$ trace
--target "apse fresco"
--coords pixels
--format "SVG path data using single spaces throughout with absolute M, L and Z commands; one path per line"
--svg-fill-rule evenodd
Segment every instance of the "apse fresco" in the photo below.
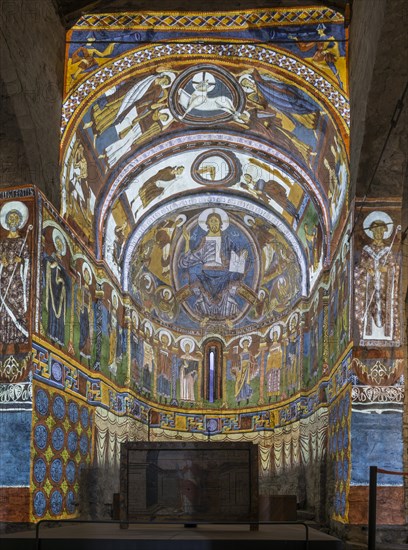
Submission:
M 347 210 L 348 166 L 348 123 L 346 57 L 343 40 L 344 30 L 336 13 L 326 9 L 315 13 L 303 25 L 304 13 L 287 11 L 283 19 L 269 10 L 256 15 L 257 23 L 241 23 L 249 14 L 215 16 L 214 33 L 198 47 L 183 43 L 183 25 L 190 37 L 199 32 L 198 18 L 184 18 L 181 28 L 177 16 L 128 14 L 126 28 L 111 30 L 112 21 L 104 15 L 81 19 L 71 31 L 66 68 L 66 91 L 62 129 L 62 213 L 93 248 L 98 256 L 113 264 L 113 272 L 119 280 L 122 268 L 120 254 L 138 221 L 160 203 L 167 203 L 177 196 L 200 191 L 220 192 L 224 190 L 266 205 L 288 224 L 301 241 L 308 257 L 311 274 L 309 283 L 313 285 L 324 263 L 323 257 L 331 240 L 336 244 L 341 227 L 339 221 Z M 159 43 L 155 43 L 155 32 L 146 42 L 143 38 L 153 16 Z M 228 46 L 212 42 L 210 38 L 228 37 L 233 32 L 234 41 Z M 316 243 L 322 257 L 310 259 L 310 247 Z
M 29 187 L 1 195 L 0 210 L 0 309 L 0 334 L 6 359 L 0 364 L 2 411 L 11 431 L 19 423 L 10 411 L 17 408 L 22 419 L 17 438 L 1 440 L 8 464 L 0 488 L 25 485 L 27 504 L 23 521 L 77 516 L 77 501 L 88 502 L 81 479 L 101 467 L 109 480 L 99 489 L 109 503 L 118 489 L 119 444 L 128 440 L 210 440 L 251 441 L 260 445 L 260 475 L 266 492 L 273 494 L 279 475 L 288 478 L 293 494 L 321 494 L 315 473 L 328 459 L 336 462 L 334 518 L 346 522 L 350 467 L 349 432 L 353 347 L 350 302 L 352 277 L 359 278 L 356 293 L 359 341 L 396 345 L 400 338 L 399 320 L 387 321 L 387 314 L 399 307 L 396 294 L 386 294 L 384 288 L 398 289 L 398 262 L 394 237 L 397 220 L 378 207 L 362 240 L 354 235 L 349 209 L 349 117 L 344 18 L 332 9 L 322 7 L 214 14 L 95 14 L 82 16 L 68 33 L 64 99 L 61 122 L 61 212 L 57 212 L 41 194 Z M 17 445 L 22 449 L 18 475 L 12 472 L 12 457 Z M 382 309 L 380 316 L 366 295 L 372 287 Z M 354 241 L 362 256 L 353 274 L 351 270 Z M 363 308 L 372 313 L 369 323 L 364 321 Z M 379 218 L 389 229 L 377 229 Z
M 130 291 L 136 303 L 153 314 L 157 320 L 172 324 L 173 329 L 199 331 L 200 327 L 212 322 L 223 323 L 230 327 L 240 328 L 252 323 L 276 318 L 297 301 L 301 292 L 301 275 L 296 256 L 282 234 L 270 228 L 259 219 L 250 219 L 242 213 L 215 207 L 193 210 L 166 220 L 147 233 L 134 250 L 131 262 L 130 279 Z

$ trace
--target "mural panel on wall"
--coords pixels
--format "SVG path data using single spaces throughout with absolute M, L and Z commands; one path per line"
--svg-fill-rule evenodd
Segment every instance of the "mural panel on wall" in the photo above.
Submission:
M 392 212 L 388 213 L 382 210 L 365 209 L 362 214 L 362 222 L 359 226 L 359 238 L 356 243 L 356 249 L 358 253 L 358 263 L 355 269 L 355 314 L 357 331 L 356 335 L 361 346 L 388 346 L 397 347 L 401 345 L 400 321 L 401 317 L 401 305 L 399 301 L 400 275 L 400 257 L 398 250 L 400 240 L 401 226 L 393 220 Z
M 74 517 L 77 512 L 76 506 L 79 501 L 79 485 L 81 472 L 91 464 L 93 448 L 93 413 L 88 407 L 73 399 L 69 399 L 65 393 L 35 383 L 34 390 L 34 397 L 35 409 L 33 419 L 33 437 L 31 485 L 32 497 L 31 509 L 33 520 L 60 517 Z
M 0 493 L 3 505 L 0 514 L 1 521 L 28 521 L 28 510 L 23 506 L 29 502 L 28 488 L 30 481 L 30 445 L 32 393 L 31 360 L 31 339 L 33 292 L 33 284 L 35 265 L 33 261 L 35 241 L 34 233 L 35 215 L 35 203 L 33 190 L 21 188 L 1 195 L 0 200 L 0 423 L 2 427 L 0 442 L 1 468 L 0 477 Z M 9 503 L 18 497 L 22 505 L 18 510 Z
M 316 384 L 320 377 L 329 373 L 328 306 L 324 288 L 316 286 L 330 260 L 331 246 L 336 245 L 347 207 L 348 167 L 348 125 L 345 51 L 339 38 L 344 32 L 332 10 L 315 11 L 306 25 L 301 11 L 275 19 L 275 12 L 266 10 L 255 25 L 243 26 L 228 15 L 213 19 L 220 36 L 227 37 L 233 28 L 235 39 L 269 35 L 268 46 L 231 44 L 227 49 L 206 37 L 200 50 L 177 41 L 184 33 L 174 19 L 157 15 L 156 28 L 160 28 L 160 40 L 171 39 L 159 55 L 160 45 L 143 41 L 150 15 L 130 13 L 126 30 L 110 30 L 104 15 L 81 19 L 69 34 L 76 39 L 68 48 L 66 93 L 62 127 L 62 214 L 93 250 L 97 261 L 105 260 L 109 270 L 103 276 L 91 261 L 88 281 L 77 281 L 74 295 L 91 296 L 82 309 L 94 340 L 89 364 L 113 379 L 131 386 L 143 396 L 169 405 L 190 404 L 236 407 L 278 401 Z M 219 338 L 213 347 L 216 359 L 211 375 L 208 370 L 207 344 L 204 336 Z M 347 335 L 342 335 L 342 343 L 331 351 L 330 364 L 334 364 L 347 346 Z M 183 21 L 190 35 L 199 31 L 196 19 Z M 82 362 L 87 356 L 74 341 L 72 350 Z M 303 310 L 294 311 L 302 298 L 311 300 Z M 108 283 L 113 276 L 116 292 Z M 121 296 L 120 285 L 130 296 Z M 133 38 L 133 48 L 124 38 Z

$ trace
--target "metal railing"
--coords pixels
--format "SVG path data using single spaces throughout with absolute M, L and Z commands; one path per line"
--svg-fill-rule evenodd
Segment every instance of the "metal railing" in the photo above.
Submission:
M 251 531 L 256 530 L 258 526 L 267 525 L 302 525 L 305 529 L 305 537 L 303 541 L 305 550 L 309 550 L 309 527 L 307 523 L 298 521 L 273 521 L 269 522 L 265 521 L 226 522 L 185 521 L 180 521 L 176 522 L 172 521 L 145 521 L 101 520 L 62 519 L 42 519 L 36 523 L 35 532 L 35 546 L 36 550 L 41 550 L 40 526 L 44 524 L 103 524 L 127 526 L 130 525 L 160 525 L 175 526 L 218 525 L 249 525 Z
M 404 476 L 408 476 L 408 472 L 399 472 L 382 469 L 375 466 L 370 466 L 369 485 L 368 519 L 368 550 L 376 550 L 376 525 L 377 491 L 377 478 L 378 474 L 382 474 Z

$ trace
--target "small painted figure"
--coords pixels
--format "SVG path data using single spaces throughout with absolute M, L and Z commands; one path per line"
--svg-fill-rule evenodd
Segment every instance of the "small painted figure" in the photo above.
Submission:
M 278 398 L 280 392 L 280 379 L 283 360 L 283 351 L 281 342 L 279 342 L 281 328 L 276 328 L 275 330 L 271 329 L 271 342 L 267 359 L 266 369 L 267 393 L 270 402 L 272 397 Z
M 140 363 L 139 358 L 142 351 L 142 345 L 141 340 L 138 334 L 138 329 L 139 321 L 136 312 L 132 312 L 132 319 L 130 339 L 130 360 L 131 366 L 130 368 L 131 380 L 137 389 L 140 387 Z
M 92 276 L 89 267 L 84 262 L 83 267 L 83 273 L 84 283 L 79 290 L 78 303 L 78 312 L 80 333 L 79 348 L 81 356 L 89 360 L 91 357 L 92 335 L 93 331 L 93 315 L 92 298 L 90 290 L 90 286 L 92 281 Z
M 53 239 L 56 250 L 51 256 L 47 258 L 46 269 L 45 291 L 46 293 L 45 304 L 48 314 L 47 335 L 53 341 L 61 345 L 65 345 L 65 324 L 70 284 L 68 276 L 63 263 L 63 258 L 66 253 L 66 242 L 61 232 L 56 228 L 53 233 Z
M 180 383 L 180 401 L 195 401 L 195 384 L 198 374 L 198 362 L 195 357 L 190 353 L 191 349 L 191 344 L 187 341 L 184 348 L 186 352 L 180 357 L 183 361 L 180 367 L 179 375 Z
M 336 40 L 334 36 L 327 36 L 325 32 L 326 26 L 322 23 L 317 26 L 318 39 L 314 42 L 312 41 L 302 42 L 298 42 L 299 49 L 304 52 L 313 51 L 312 58 L 318 65 L 329 68 L 336 78 L 340 88 L 343 89 L 343 85 L 341 79 L 337 66 L 336 66 L 340 56 L 338 41 Z
M 198 504 L 200 495 L 199 480 L 199 466 L 190 460 L 186 460 L 179 472 L 180 477 L 179 482 L 179 489 L 181 500 L 181 509 L 184 514 L 190 515 L 195 512 Z
M 310 269 L 316 271 L 319 265 L 321 254 L 322 240 L 322 236 L 321 229 L 319 224 L 312 226 L 306 223 L 304 225 L 304 231 L 306 242 L 306 251 Z
M 142 389 L 149 398 L 153 389 L 153 381 L 155 365 L 154 360 L 154 353 L 152 345 L 153 339 L 153 334 L 151 325 L 145 324 L 144 329 L 143 354 L 142 384 Z
M 289 395 L 293 394 L 296 390 L 300 382 L 300 338 L 298 330 L 298 315 L 294 313 L 289 322 L 289 332 L 286 350 L 285 371 L 285 382 L 286 390 Z
M 120 361 L 122 348 L 121 347 L 121 335 L 120 326 L 118 322 L 118 307 L 119 303 L 118 298 L 116 292 L 112 292 L 112 308 L 110 314 L 109 337 L 109 351 L 108 368 L 115 377 L 117 373 L 118 363 Z
M 166 403 L 171 395 L 171 357 L 169 349 L 170 339 L 166 333 L 162 333 L 160 337 L 161 346 L 158 353 L 157 380 L 157 391 L 160 401 L 164 400 Z
M 98 58 L 102 59 L 108 57 L 112 54 L 115 44 L 114 42 L 110 44 L 102 51 L 97 48 L 93 47 L 95 40 L 92 36 L 87 41 L 85 46 L 81 46 L 73 52 L 70 59 L 71 65 L 71 70 L 75 71 L 71 75 L 72 80 L 76 80 L 82 73 L 87 73 L 98 68 L 99 65 Z
M 126 219 L 123 224 L 119 226 L 116 226 L 114 231 L 115 235 L 115 239 L 113 243 L 112 257 L 117 266 L 120 268 L 122 259 L 123 249 L 125 243 L 126 237 L 126 232 L 129 224 Z
M 257 368 L 257 364 L 256 359 L 249 349 L 249 345 L 251 344 L 251 338 L 247 337 L 242 337 L 240 344 L 242 350 L 239 355 L 239 362 L 230 370 L 235 377 L 235 398 L 239 407 L 242 400 L 248 404 L 253 391 L 250 383 L 256 372 Z

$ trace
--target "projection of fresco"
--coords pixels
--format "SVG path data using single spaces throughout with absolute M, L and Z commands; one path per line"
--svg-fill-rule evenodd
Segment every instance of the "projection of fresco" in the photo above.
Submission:
M 300 12 L 287 26 L 263 13 L 254 29 L 231 22 L 245 45 L 234 41 L 227 45 L 209 41 L 199 46 L 176 40 L 182 35 L 164 18 L 159 44 L 155 44 L 148 18 L 130 15 L 127 28 L 111 30 L 103 13 L 73 29 L 68 52 L 66 90 L 62 121 L 62 214 L 92 250 L 95 260 L 69 246 L 65 255 L 50 238 L 54 225 L 47 226 L 44 261 L 50 271 L 43 298 L 42 327 L 49 338 L 79 359 L 118 383 L 127 385 L 140 395 L 173 406 L 245 407 L 277 402 L 317 383 L 321 376 L 327 375 L 349 340 L 347 321 L 328 324 L 328 311 L 336 311 L 350 273 L 339 269 L 339 258 L 332 272 L 334 298 L 327 305 L 321 281 L 339 244 L 348 214 L 348 113 L 344 29 L 330 10 L 316 13 L 306 25 Z M 268 44 L 248 44 L 248 39 L 268 31 Z M 105 261 L 110 275 L 102 279 L 95 262 Z M 223 17 L 218 21 L 220 36 L 231 37 Z M 340 341 L 327 343 L 328 330 Z M 57 276 L 65 292 L 57 293 Z M 73 277 L 72 267 L 81 270 Z M 170 39 L 164 46 L 163 35 Z
M 355 296 L 356 300 L 355 311 L 359 336 L 361 345 L 374 346 L 384 346 L 388 345 L 399 346 L 400 342 L 400 308 L 399 299 L 400 259 L 396 249 L 399 242 L 401 226 L 396 226 L 388 213 L 381 211 L 371 211 L 365 218 L 363 222 L 363 237 L 366 243 L 362 247 L 359 264 L 355 267 Z
M 118 192 L 118 185 L 129 181 L 130 171 L 135 173 L 139 197 L 131 196 L 129 205 L 136 218 L 160 200 L 168 199 L 176 193 L 199 186 L 234 186 L 237 191 L 271 203 L 277 211 L 291 218 L 291 224 L 295 226 L 302 210 L 295 192 L 289 198 L 288 187 L 281 189 L 271 183 L 280 171 L 276 165 L 284 163 L 286 183 L 293 177 L 307 192 L 316 191 L 326 226 L 336 227 L 345 198 L 348 181 L 347 160 L 339 129 L 345 126 L 338 114 L 322 106 L 327 99 L 291 83 L 279 73 L 265 67 L 245 69 L 245 59 L 237 54 L 238 64 L 233 67 L 222 64 L 222 54 L 219 64 L 197 63 L 186 69 L 179 68 L 177 62 L 171 61 L 144 76 L 127 72 L 111 88 L 101 80 L 98 86 L 97 98 L 82 106 L 80 120 L 66 147 L 63 168 L 63 211 L 92 243 L 93 212 L 99 203 L 104 179 L 114 183 L 108 200 Z M 152 163 L 153 144 L 171 136 L 200 129 L 207 132 L 217 130 L 219 134 L 216 140 L 230 148 L 229 159 L 225 154 L 211 156 L 211 148 L 201 150 L 201 162 L 193 160 L 189 150 L 199 136 L 205 142 L 205 135 L 197 136 L 189 143 L 185 140 L 164 147 L 170 160 L 155 171 L 147 171 L 143 176 L 137 166 L 148 166 Z M 251 147 L 258 152 L 261 143 L 268 143 L 275 150 L 275 160 L 257 158 L 255 163 L 264 174 L 247 172 L 249 155 L 243 160 L 240 144 L 234 146 L 224 132 L 243 132 L 252 138 Z M 145 152 L 142 158 L 133 158 L 135 151 L 144 150 L 148 141 L 152 153 Z M 317 179 L 311 178 L 312 184 L 306 182 L 312 172 Z M 116 228 L 110 228 L 107 237 L 114 234 Z
M 2 191 L 0 198 L 0 399 L 6 438 L 0 438 L 0 456 L 5 457 L 0 472 L 0 486 L 5 502 L 26 502 L 9 520 L 19 522 L 75 517 L 88 500 L 82 478 L 95 467 L 102 473 L 101 503 L 112 501 L 120 444 L 128 440 L 243 441 L 259 445 L 259 476 L 268 494 L 274 494 L 283 476 L 300 500 L 321 511 L 316 489 L 327 478 L 335 521 L 347 522 L 352 503 L 353 484 L 366 485 L 367 435 L 377 444 L 371 457 L 380 461 L 384 430 L 397 441 L 388 466 L 402 470 L 402 408 L 404 397 L 400 287 L 401 241 L 397 201 L 366 201 L 357 217 L 352 216 L 349 185 L 349 115 L 346 48 L 348 33 L 343 17 L 328 7 L 299 8 L 189 14 L 116 13 L 84 15 L 68 33 L 65 88 L 61 122 L 61 214 L 32 186 Z
M 28 207 L 20 201 L 10 201 L 2 206 L 0 210 L 0 220 L 2 236 L 0 243 L 0 297 L 1 301 L 0 308 L 0 333 L 2 337 L 2 353 L 19 353 L 28 342 L 28 325 L 27 321 L 30 299 L 30 281 L 31 277 L 29 248 L 27 240 L 34 226 L 28 224 L 29 212 Z
M 197 329 L 210 320 L 225 322 L 230 326 L 242 326 L 265 319 L 276 319 L 299 298 L 301 289 L 299 266 L 296 257 L 287 241 L 276 229 L 269 227 L 259 219 L 251 220 L 240 212 L 227 211 L 216 207 L 196 210 L 167 219 L 148 232 L 135 250 L 131 262 L 131 291 L 136 303 L 152 313 L 156 319 L 171 323 L 180 329 Z

